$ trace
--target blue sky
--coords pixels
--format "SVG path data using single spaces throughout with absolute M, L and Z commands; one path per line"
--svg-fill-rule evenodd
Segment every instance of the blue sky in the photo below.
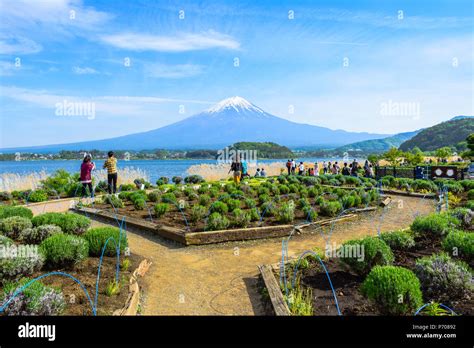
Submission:
M 290 120 L 338 129 L 384 133 L 409 131 L 433 125 L 457 115 L 474 115 L 474 85 L 473 0 L 396 1 L 392 0 L 350 1 L 160 1 L 0 0 L 0 105 L 1 129 L 0 148 L 71 142 L 106 138 L 154 129 L 190 116 L 227 97 L 240 95 L 270 113 Z M 96 117 L 56 115 L 56 104 L 64 102 L 93 103 Z M 382 112 L 385 105 L 417 105 L 416 113 Z

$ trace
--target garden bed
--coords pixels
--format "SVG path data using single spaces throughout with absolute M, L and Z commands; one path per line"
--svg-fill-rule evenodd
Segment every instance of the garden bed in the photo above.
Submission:
M 447 212 L 440 215 L 432 214 L 426 217 L 417 218 L 412 225 L 412 230 L 383 233 L 381 239 L 377 237 L 368 237 L 373 247 L 373 238 L 385 248 L 393 247 L 393 251 L 383 251 L 393 255 L 391 260 L 385 262 L 378 256 L 373 260 L 374 264 L 395 266 L 420 278 L 421 288 L 423 292 L 423 302 L 419 301 L 409 309 L 397 314 L 413 315 L 422 304 L 434 301 L 432 312 L 421 312 L 422 315 L 450 315 L 450 311 L 443 306 L 448 306 L 458 315 L 474 315 L 474 295 L 472 285 L 472 268 L 473 264 L 472 245 L 472 232 L 449 232 L 441 237 L 438 233 L 448 226 L 447 222 L 454 223 Z M 333 292 L 325 272 L 318 259 L 310 254 L 299 262 L 294 288 L 294 271 L 297 261 L 293 260 L 285 263 L 287 286 L 280 282 L 280 264 L 258 266 L 266 288 L 276 315 L 288 315 L 288 311 L 296 315 L 304 315 L 333 316 L 338 314 Z M 394 315 L 394 310 L 368 299 L 364 290 L 364 282 L 372 273 L 373 265 L 364 272 L 350 266 L 352 261 L 346 262 L 342 259 L 332 257 L 326 258 L 319 251 L 336 293 L 340 315 Z M 464 233 L 464 239 L 459 238 L 455 241 L 446 242 L 453 233 Z M 459 256 L 450 256 L 445 253 L 450 251 L 454 244 L 459 250 Z M 420 273 L 422 263 L 436 256 L 440 258 L 429 262 L 427 268 L 423 268 L 425 273 Z M 465 272 L 457 273 L 453 269 L 455 263 L 464 265 Z M 463 294 L 456 293 L 460 288 L 460 276 L 464 273 Z M 456 228 L 468 228 L 461 223 L 455 223 Z M 411 242 L 407 241 L 410 235 L 415 235 Z M 294 304 L 293 312 L 290 308 L 289 302 Z M 438 271 L 432 271 L 433 267 L 440 267 Z M 431 282 L 429 277 L 439 277 Z M 459 215 L 459 211 L 451 214 Z M 363 240 L 356 240 L 359 244 Z M 388 291 L 392 288 L 389 284 Z
M 319 184 L 318 178 L 304 177 L 281 177 L 264 180 L 249 180 L 239 185 L 217 182 L 194 185 L 168 185 L 165 190 L 122 192 L 118 195 L 107 195 L 97 199 L 89 204 L 81 203 L 74 207 L 79 212 L 116 220 L 126 219 L 130 223 L 184 244 L 205 244 L 218 242 L 286 236 L 295 226 L 311 224 L 324 224 L 326 220 L 342 215 L 373 210 L 381 203 L 377 189 L 354 188 L 350 191 L 345 189 L 325 187 Z
M 140 257 L 130 254 L 128 247 L 128 239 L 126 233 L 115 227 L 91 227 L 91 220 L 81 215 L 70 213 L 46 213 L 34 216 L 31 210 L 24 207 L 1 206 L 0 211 L 0 315 L 111 315 L 115 311 L 124 307 L 129 300 L 129 284 L 133 271 L 140 264 Z M 97 291 L 96 284 L 99 274 L 99 281 Z
M 120 270 L 120 290 L 117 295 L 107 296 L 106 291 L 107 285 L 115 280 L 117 257 L 104 257 L 101 267 L 99 285 L 99 289 L 97 305 L 97 315 L 112 315 L 115 310 L 122 308 L 126 304 L 129 294 L 128 284 L 133 272 L 139 265 L 142 259 L 137 255 L 131 254 L 126 258 L 131 262 L 125 271 L 122 267 Z M 91 315 L 93 314 L 88 300 L 84 292 L 78 284 L 69 278 L 61 276 L 54 275 L 41 279 L 43 284 L 61 289 L 66 299 L 66 307 L 62 315 Z M 99 266 L 100 258 L 89 258 L 81 264 L 71 269 L 64 271 L 82 282 L 93 300 L 96 289 L 97 274 Z M 37 272 L 30 277 L 34 278 L 46 272 Z
M 174 241 L 186 245 L 202 245 L 233 241 L 237 241 L 284 237 L 289 235 L 295 230 L 300 234 L 307 226 L 322 226 L 329 225 L 333 223 L 350 219 L 356 218 L 357 214 L 347 214 L 339 217 L 323 219 L 313 222 L 303 222 L 297 225 L 290 224 L 267 226 L 259 226 L 244 228 L 238 228 L 223 230 L 192 232 L 183 229 L 167 226 L 130 216 L 118 214 L 114 212 L 97 209 L 83 207 L 72 209 L 78 213 L 83 214 L 91 218 L 104 219 L 115 224 L 123 220 L 129 225 Z M 375 206 L 368 208 L 361 208 L 359 212 L 367 212 L 376 210 Z

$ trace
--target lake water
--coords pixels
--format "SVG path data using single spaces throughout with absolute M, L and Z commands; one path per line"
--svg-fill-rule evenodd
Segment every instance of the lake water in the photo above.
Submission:
M 174 176 L 187 176 L 187 170 L 191 165 L 206 164 L 216 164 L 217 160 L 204 160 L 201 159 L 197 160 L 131 160 L 127 161 L 123 160 L 119 160 L 118 166 L 123 168 L 128 167 L 138 168 L 145 171 L 149 176 L 151 182 L 155 182 L 159 177 L 164 176 L 170 178 Z M 25 174 L 42 171 L 51 174 L 59 169 L 63 169 L 71 173 L 77 173 L 80 167 L 81 161 L 73 160 L 40 160 L 36 161 L 0 161 L 0 174 L 7 173 Z M 331 159 L 311 158 L 299 158 L 298 161 L 311 162 L 318 162 L 327 161 Z M 277 162 L 286 162 L 286 159 L 273 159 L 271 160 L 260 160 L 257 162 L 263 164 Z M 104 160 L 95 161 L 97 168 L 102 168 Z

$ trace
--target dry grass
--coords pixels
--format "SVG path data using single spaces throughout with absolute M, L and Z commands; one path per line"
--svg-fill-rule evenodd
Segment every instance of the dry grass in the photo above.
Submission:
M 139 168 L 129 167 L 125 167 L 123 168 L 118 168 L 118 182 L 117 180 L 118 185 L 125 184 L 132 184 L 135 179 L 142 178 L 149 182 L 149 176 L 146 171 Z M 97 170 L 93 172 L 93 177 L 98 181 L 107 181 L 107 172 L 104 168 L 103 170 Z
M 48 176 L 45 171 L 36 172 L 27 174 L 6 173 L 0 174 L 0 191 L 7 191 L 9 192 L 17 190 L 23 190 L 34 189 L 38 188 L 41 184 L 41 180 L 45 180 Z
M 37 189 L 41 187 L 41 181 L 50 176 L 44 171 L 25 174 L 7 173 L 0 174 L 0 191 L 7 191 L 7 192 L 33 189 Z M 144 170 L 132 167 L 118 168 L 118 184 L 131 184 L 136 178 L 142 178 L 149 181 L 149 176 Z M 97 170 L 93 172 L 93 177 L 98 181 L 107 181 L 107 174 L 106 170 Z
M 233 175 L 228 173 L 231 164 L 201 164 L 192 166 L 186 171 L 190 175 L 199 175 L 208 181 L 219 180 L 229 178 Z M 249 162 L 248 171 L 252 177 L 255 173 L 257 168 L 264 168 L 268 176 L 277 176 L 281 174 L 286 174 L 287 171 L 286 166 L 286 161 L 282 161 L 282 162 L 251 164 Z M 338 162 L 341 168 L 344 162 L 351 163 L 353 160 L 336 159 L 332 158 L 325 161 L 333 163 Z M 304 162 L 305 169 L 314 168 L 314 162 Z M 318 165 L 319 172 L 322 173 L 323 166 L 323 162 L 319 160 Z M 298 161 L 296 165 L 300 165 Z
M 232 173 L 228 174 L 230 168 L 230 164 L 201 164 L 192 166 L 186 171 L 190 175 L 198 175 L 202 176 L 205 180 L 210 181 L 219 180 L 229 178 L 232 176 Z M 264 168 L 266 172 L 267 176 L 275 176 L 279 175 L 286 170 L 285 162 L 273 162 L 275 163 L 261 164 L 249 163 L 248 168 L 248 172 L 252 177 L 255 173 L 257 168 Z

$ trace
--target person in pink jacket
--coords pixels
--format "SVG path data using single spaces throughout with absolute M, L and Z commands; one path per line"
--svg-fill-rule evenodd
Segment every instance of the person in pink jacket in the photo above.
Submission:
M 89 190 L 91 197 L 93 197 L 92 180 L 91 172 L 95 169 L 95 164 L 91 161 L 91 157 L 88 153 L 84 158 L 83 162 L 81 165 L 80 176 L 80 180 L 83 186 L 82 191 L 82 196 L 86 196 L 86 189 L 89 188 Z

